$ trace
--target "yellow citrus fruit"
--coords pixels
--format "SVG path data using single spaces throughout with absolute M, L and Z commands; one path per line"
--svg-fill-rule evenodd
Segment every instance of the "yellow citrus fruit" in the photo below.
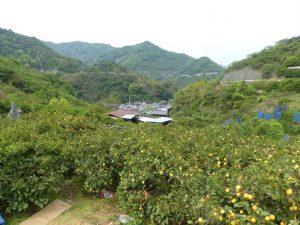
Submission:
M 236 194 L 237 197 L 240 197 L 241 195 L 240 191 L 239 193 L 238 191 Z
M 271 214 L 270 217 L 271 220 L 274 221 L 276 217 L 275 216 Z
M 241 186 L 239 185 L 238 186 L 237 184 L 236 189 L 238 192 L 241 188 Z
M 255 205 L 253 205 L 252 208 L 255 212 L 257 210 L 257 206 Z
M 256 218 L 252 217 L 250 220 L 251 223 L 256 223 Z
M 204 219 L 200 217 L 197 219 L 197 221 L 199 224 L 203 224 L 204 223 Z
M 295 206 L 291 206 L 290 208 L 290 211 L 297 211 L 298 207 L 294 205 Z
M 228 193 L 230 190 L 229 188 L 226 188 L 225 191 L 226 192 Z
M 243 196 L 243 198 L 247 199 L 248 198 L 248 194 L 246 193 L 244 193 Z
M 292 195 L 293 192 L 294 191 L 290 188 L 286 190 L 286 194 L 288 195 Z
M 234 203 L 232 204 L 236 203 L 236 199 L 234 197 L 231 201 L 231 203 Z
M 280 225 L 286 225 L 286 224 L 283 220 L 282 222 L 281 220 Z
M 265 219 L 266 223 L 267 222 L 271 220 L 269 216 L 266 216 Z
M 226 213 L 225 212 L 225 210 L 223 209 L 219 212 L 222 214 Z
M 248 198 L 247 196 L 248 200 L 253 200 L 254 197 L 252 196 L 254 195 L 248 194 Z

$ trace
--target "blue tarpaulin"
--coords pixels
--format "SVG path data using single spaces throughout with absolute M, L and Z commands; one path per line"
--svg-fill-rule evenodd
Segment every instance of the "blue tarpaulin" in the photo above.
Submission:
M 300 123 L 300 112 L 295 112 L 294 115 L 294 123 Z
M 2 217 L 0 213 L 0 225 L 5 225 L 5 221 Z
M 267 120 L 273 119 L 273 114 L 271 113 L 266 113 L 259 111 L 257 113 L 257 118 Z
M 288 107 L 288 105 L 279 105 L 275 107 L 272 113 L 267 113 L 259 111 L 257 113 L 257 118 L 262 119 L 268 120 L 272 119 L 276 119 L 277 120 L 281 119 L 283 112 L 287 111 Z

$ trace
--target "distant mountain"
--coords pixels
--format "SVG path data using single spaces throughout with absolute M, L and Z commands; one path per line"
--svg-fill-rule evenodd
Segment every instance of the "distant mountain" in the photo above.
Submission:
M 222 67 L 206 57 L 195 59 L 187 55 L 164 50 L 148 41 L 136 45 L 119 48 L 115 48 L 109 45 L 103 44 L 92 44 L 81 42 L 75 42 L 56 44 L 47 42 L 48 46 L 61 53 L 67 56 L 71 56 L 89 64 L 103 61 L 115 63 L 119 64 L 139 73 L 150 75 L 153 77 L 167 77 L 175 75 L 181 75 L 182 72 L 187 73 L 191 73 L 190 75 L 202 73 L 218 72 L 223 70 Z
M 80 61 L 59 54 L 52 49 L 47 46 L 41 41 L 33 37 L 23 36 L 25 35 L 18 34 L 10 30 L 2 29 L 0 27 L 0 56 L 11 57 L 16 59 L 23 64 L 29 67 L 31 67 L 40 71 L 51 71 L 70 72 L 74 72 L 80 70 L 83 65 Z
M 173 92 L 175 92 L 175 88 L 168 84 L 151 79 L 135 73 L 120 65 L 112 63 L 104 62 L 91 66 L 79 73 L 75 74 L 70 74 L 63 77 L 67 80 L 70 81 L 78 97 L 85 100 L 92 101 L 101 101 L 113 103 L 127 102 L 129 98 L 133 101 L 145 101 L 168 100 L 172 97 Z
M 120 64 L 137 72 L 152 75 L 168 76 L 171 75 L 176 74 L 180 71 L 181 67 L 190 63 L 194 60 L 193 58 L 184 54 L 180 54 L 164 50 L 150 42 L 146 41 L 146 42 L 131 46 L 126 46 L 122 48 L 118 48 L 113 50 L 101 58 L 102 61 L 108 61 Z
M 89 43 L 77 41 L 73 42 L 62 43 L 44 42 L 50 47 L 56 51 L 66 56 L 75 58 L 80 60 L 85 63 L 90 64 L 94 64 L 98 63 L 103 56 L 115 48 L 110 45 L 106 44 L 93 43 Z
M 300 77 L 300 70 L 290 70 L 286 68 L 294 66 L 300 66 L 300 37 L 294 37 L 294 38 L 282 40 L 278 42 L 273 46 L 269 46 L 257 53 L 250 54 L 246 59 L 236 62 L 229 66 L 226 72 L 238 71 L 244 68 L 251 68 L 262 73 L 264 78 L 268 78 L 277 76 L 280 77 Z

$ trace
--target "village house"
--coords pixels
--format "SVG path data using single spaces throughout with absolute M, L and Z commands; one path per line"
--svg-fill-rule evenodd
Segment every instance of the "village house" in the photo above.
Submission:
M 168 117 L 169 112 L 172 108 L 170 104 L 165 101 L 161 101 L 163 102 L 148 104 L 144 102 L 137 102 L 133 103 L 123 104 L 120 105 L 118 110 L 109 113 L 107 114 L 113 118 L 119 118 L 124 120 L 125 121 L 138 122 L 153 123 L 157 123 L 165 125 L 169 123 L 173 120 L 172 118 Z

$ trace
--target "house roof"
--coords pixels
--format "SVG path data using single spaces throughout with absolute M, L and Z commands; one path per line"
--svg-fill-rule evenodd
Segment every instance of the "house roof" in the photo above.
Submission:
M 163 123 L 172 121 L 172 118 L 166 117 L 153 118 L 147 117 L 139 117 L 139 119 L 138 120 L 142 122 L 155 123 Z
M 139 120 L 141 122 L 151 122 L 149 123 L 154 122 L 155 122 L 155 118 L 145 117 L 139 117 L 138 121 Z
M 159 123 L 163 123 L 172 121 L 172 118 L 168 117 L 160 117 L 156 119 L 156 122 Z
M 123 118 L 121 119 L 130 120 L 137 116 L 138 115 L 133 115 L 127 114 L 121 117 Z
M 116 117 L 121 118 L 126 115 L 133 115 L 135 116 L 140 114 L 138 112 L 125 109 L 120 109 L 109 113 L 107 114 L 114 117 Z

